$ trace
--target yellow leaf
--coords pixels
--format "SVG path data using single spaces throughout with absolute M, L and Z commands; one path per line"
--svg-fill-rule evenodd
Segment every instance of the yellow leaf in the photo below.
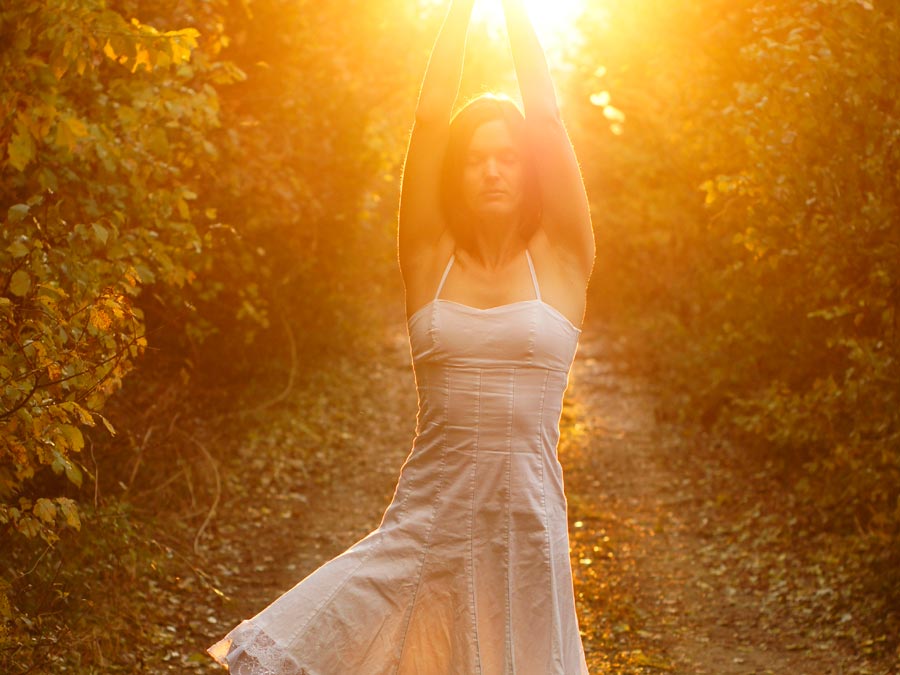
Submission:
M 144 48 L 139 46 L 137 49 L 137 53 L 135 59 L 131 72 L 133 73 L 137 71 L 138 67 L 142 64 L 146 65 L 146 71 L 152 71 L 153 65 L 150 58 L 150 53 Z
M 108 330 L 111 324 L 111 320 L 109 314 L 104 309 L 100 308 L 92 307 L 90 311 L 89 320 L 89 324 L 94 326 L 99 330 L 104 331 Z
M 94 426 L 95 424 L 91 412 L 76 402 L 72 401 L 65 401 L 59 405 L 62 409 L 75 414 L 80 422 L 88 426 Z
M 711 180 L 705 180 L 698 188 L 706 192 L 705 204 L 709 205 L 716 201 L 717 196 L 715 183 Z
M 87 126 L 79 119 L 75 117 L 64 117 L 64 122 L 75 137 L 81 138 L 87 136 L 88 132 Z
M 98 417 L 99 417 L 106 428 L 112 436 L 116 436 L 116 431 L 112 424 L 107 418 L 99 413 L 96 413 Z
M 150 25 L 146 24 L 142 24 L 136 17 L 132 17 L 131 22 L 132 24 L 143 32 L 155 36 L 160 34 L 158 30 L 154 27 Z
M 166 32 L 162 34 L 169 37 L 176 37 L 180 36 L 187 37 L 196 46 L 196 39 L 200 34 L 198 30 L 194 28 L 184 28 L 186 29 L 174 30 Z
M 24 446 L 17 442 L 12 441 L 7 444 L 7 450 L 12 456 L 14 463 L 19 467 L 25 467 L 29 462 L 27 450 Z

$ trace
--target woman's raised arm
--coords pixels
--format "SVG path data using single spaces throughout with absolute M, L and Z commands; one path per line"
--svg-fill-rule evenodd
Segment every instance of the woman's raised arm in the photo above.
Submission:
M 578 264 L 585 281 L 589 277 L 593 266 L 595 247 L 589 204 L 577 158 L 559 112 L 556 96 L 545 55 L 522 0 L 503 0 L 505 15 L 512 53 L 525 110 L 526 124 L 535 157 L 542 193 L 543 211 L 542 226 L 550 242 Z
M 415 120 L 404 165 L 399 212 L 399 226 L 398 241 L 401 271 L 423 262 L 421 254 L 423 249 L 436 244 L 445 227 L 440 204 L 440 181 L 444 150 L 446 146 L 451 115 L 458 94 L 464 60 L 466 37 L 474 0 L 453 0 L 432 51 L 417 104 Z

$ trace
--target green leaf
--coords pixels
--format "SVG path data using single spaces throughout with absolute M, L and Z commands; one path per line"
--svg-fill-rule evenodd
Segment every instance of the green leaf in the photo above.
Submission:
M 78 510 L 76 504 L 72 499 L 62 497 L 57 499 L 59 506 L 67 525 L 76 529 L 80 529 L 81 524 Z
M 66 470 L 66 465 L 68 460 L 59 452 L 55 450 L 54 454 L 54 458 L 51 464 L 51 468 L 54 473 L 58 475 L 62 473 Z
M 23 270 L 18 270 L 13 273 L 9 286 L 11 292 L 15 295 L 22 297 L 28 294 L 31 287 L 31 280 L 29 274 Z
M 57 127 L 57 132 L 55 142 L 58 147 L 65 148 L 72 152 L 76 148 L 78 140 L 88 134 L 87 128 L 82 121 L 74 117 L 65 117 L 58 122 Z
M 79 488 L 82 486 L 83 476 L 79 468 L 71 462 L 67 462 L 65 472 L 68 479 Z
M 56 519 L 57 511 L 57 507 L 48 498 L 39 498 L 34 506 L 33 511 L 36 516 L 45 522 L 51 523 Z
M 25 256 L 29 254 L 29 249 L 21 240 L 17 240 L 8 246 L 6 250 L 15 258 L 20 258 Z
M 4 585 L 0 587 L 0 614 L 4 619 L 11 620 L 13 616 L 12 609 L 7 594 L 9 587 L 5 582 Z
M 17 529 L 28 538 L 32 538 L 40 533 L 39 521 L 33 518 L 27 516 L 20 519 L 16 524 Z
M 35 144 L 28 130 L 17 124 L 17 130 L 9 142 L 7 149 L 9 157 L 9 163 L 18 170 L 22 171 L 35 156 Z
M 92 228 L 97 239 L 99 240 L 101 244 L 106 245 L 108 238 L 108 230 L 104 227 L 97 223 L 93 223 Z
M 8 209 L 7 218 L 10 224 L 15 224 L 21 221 L 28 214 L 30 207 L 29 205 L 20 203 L 12 206 Z
M 68 442 L 72 450 L 77 451 L 81 451 L 84 446 L 84 439 L 81 431 L 77 426 L 66 424 L 60 425 L 60 430 Z

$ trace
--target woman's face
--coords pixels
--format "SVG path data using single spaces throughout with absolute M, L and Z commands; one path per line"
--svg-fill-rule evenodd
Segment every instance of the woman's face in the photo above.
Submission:
M 524 200 L 525 174 L 524 160 L 505 122 L 501 120 L 492 120 L 481 125 L 475 130 L 465 156 L 462 177 L 462 195 L 467 207 L 480 219 L 506 219 L 520 211 Z

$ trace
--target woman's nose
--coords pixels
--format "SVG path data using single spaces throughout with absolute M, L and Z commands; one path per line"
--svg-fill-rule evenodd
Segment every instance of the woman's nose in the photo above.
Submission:
M 487 175 L 491 176 L 495 176 L 499 175 L 499 167 L 496 158 L 488 157 L 485 161 L 485 171 Z

